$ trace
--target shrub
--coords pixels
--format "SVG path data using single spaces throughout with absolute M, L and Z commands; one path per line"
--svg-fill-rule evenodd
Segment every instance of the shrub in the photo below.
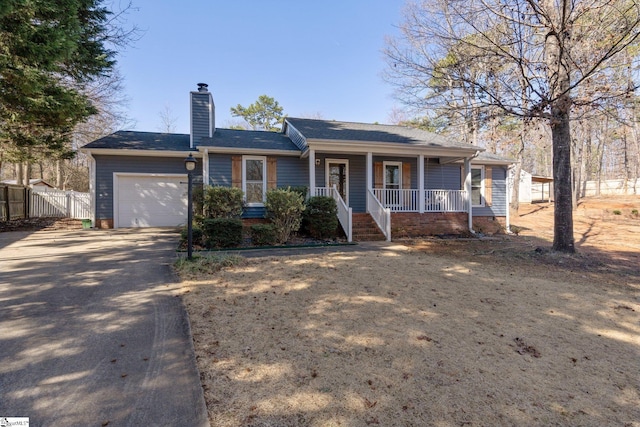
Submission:
M 286 189 L 291 192 L 297 193 L 301 195 L 303 199 L 303 201 L 306 200 L 308 193 L 308 187 L 306 186 L 290 186 L 286 188 Z
M 204 246 L 204 235 L 203 231 L 200 227 L 194 226 L 192 228 L 192 244 L 197 245 Z M 181 231 L 181 241 L 186 243 L 188 239 L 188 228 L 186 225 Z
M 204 186 L 201 184 L 194 184 L 192 187 L 192 198 L 194 214 L 196 216 L 202 216 L 204 211 Z
M 302 213 L 305 208 L 303 201 L 303 197 L 298 193 L 283 189 L 275 189 L 267 192 L 265 205 L 267 217 L 271 219 L 276 231 L 276 242 L 282 244 L 289 240 L 291 233 L 296 231 L 300 228 Z
M 204 190 L 203 205 L 205 217 L 210 218 L 238 218 L 242 215 L 243 209 L 243 193 L 241 189 L 232 187 L 213 186 L 215 187 L 208 187 Z
M 259 246 L 270 246 L 276 244 L 276 230 L 273 224 L 255 224 L 251 226 L 251 239 L 253 244 Z
M 338 226 L 337 209 L 336 202 L 332 197 L 324 196 L 315 196 L 308 199 L 304 215 L 304 221 L 307 232 L 313 237 L 318 238 L 332 238 L 337 236 Z
M 621 215 L 622 212 L 619 210 L 614 210 L 611 212 L 615 215 Z
M 637 217 L 638 215 L 639 217 L 639 213 L 638 209 L 632 209 L 631 212 L 632 215 Z
M 240 245 L 242 241 L 242 221 L 237 218 L 211 218 L 203 220 L 203 227 L 205 246 L 209 248 L 216 247 L 231 247 Z

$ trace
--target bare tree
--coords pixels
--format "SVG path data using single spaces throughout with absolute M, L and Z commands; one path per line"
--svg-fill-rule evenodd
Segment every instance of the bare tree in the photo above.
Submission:
M 389 66 L 388 80 L 397 87 L 399 98 L 409 104 L 423 108 L 444 103 L 443 98 L 462 100 L 470 93 L 474 95 L 472 104 L 458 103 L 457 107 L 471 112 L 497 108 L 504 114 L 525 118 L 543 118 L 550 128 L 552 140 L 555 209 L 553 250 L 574 253 L 571 162 L 571 114 L 574 107 L 603 103 L 631 92 L 636 88 L 611 82 L 607 85 L 595 85 L 591 91 L 576 92 L 585 82 L 604 80 L 611 71 L 611 61 L 629 46 L 637 42 L 640 26 L 640 7 L 635 0 L 427 0 L 420 3 L 411 2 L 406 9 L 401 37 L 388 40 L 385 53 Z M 451 81 L 448 85 L 434 84 L 445 80 Z M 472 64 L 475 72 L 467 72 Z
M 161 132 L 168 133 L 175 133 L 176 129 L 176 123 L 178 118 L 174 113 L 169 104 L 165 104 L 164 108 L 159 112 L 160 124 L 158 128 Z

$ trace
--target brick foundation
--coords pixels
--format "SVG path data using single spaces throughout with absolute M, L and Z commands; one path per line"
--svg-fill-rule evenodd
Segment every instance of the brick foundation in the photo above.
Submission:
M 468 234 L 468 217 L 466 213 L 452 213 L 391 213 L 391 228 L 392 238 L 415 237 L 428 235 L 451 234 Z M 507 220 L 503 217 L 474 217 L 473 222 L 473 226 L 474 230 L 485 234 L 494 234 L 503 230 Z
M 506 228 L 506 217 L 473 217 L 473 225 L 474 231 L 485 234 L 493 234 L 504 233 Z

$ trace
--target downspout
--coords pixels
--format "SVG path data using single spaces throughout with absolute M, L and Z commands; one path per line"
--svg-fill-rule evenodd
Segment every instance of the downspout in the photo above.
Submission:
M 480 151 L 476 151 L 476 153 L 472 156 L 464 159 L 465 177 L 464 186 L 467 199 L 468 221 L 468 231 L 473 235 L 477 235 L 473 228 L 472 188 L 471 175 L 471 160 L 479 155 Z
M 507 166 L 506 177 L 506 198 L 505 196 L 506 203 L 506 207 L 505 230 L 507 234 L 511 234 L 510 225 L 510 207 L 511 191 L 510 178 L 509 180 L 510 173 L 514 166 L 513 164 Z M 516 185 L 516 178 L 519 185 L 519 177 L 516 177 L 514 173 L 514 185 Z

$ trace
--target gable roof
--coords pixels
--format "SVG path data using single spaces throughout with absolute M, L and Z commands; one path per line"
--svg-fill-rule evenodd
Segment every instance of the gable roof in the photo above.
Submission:
M 197 147 L 225 148 L 255 150 L 278 150 L 298 152 L 300 151 L 291 140 L 289 137 L 282 133 L 263 131 L 242 130 L 226 129 L 216 128 L 215 132 L 212 137 L 202 138 L 196 142 Z
M 472 163 L 484 164 L 491 165 L 489 164 L 498 165 L 509 165 L 515 163 L 514 160 L 486 151 L 482 152 L 472 160 Z
M 308 140 L 341 141 L 402 144 L 419 148 L 457 148 L 482 151 L 482 148 L 433 133 L 418 129 L 405 126 L 373 124 L 312 119 L 285 118 L 285 126 L 289 124 Z
M 187 134 L 179 134 L 132 131 L 118 131 L 94 141 L 82 147 L 84 149 L 112 149 L 135 150 L 174 151 L 190 151 L 190 136 Z

